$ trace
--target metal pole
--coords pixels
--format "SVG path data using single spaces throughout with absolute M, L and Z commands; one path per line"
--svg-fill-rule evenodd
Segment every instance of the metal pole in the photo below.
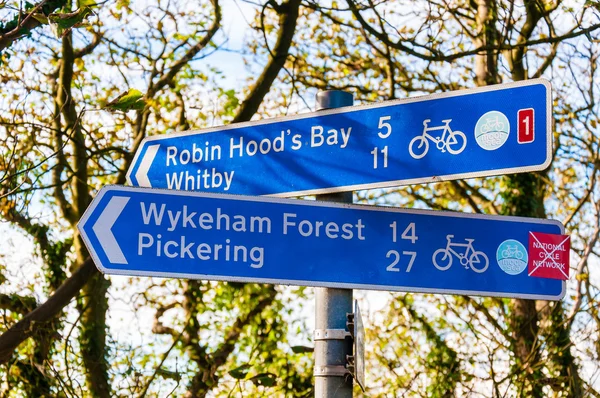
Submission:
M 315 357 L 315 367 L 314 371 L 315 381 L 315 397 L 322 398 L 352 398 L 352 376 L 345 371 L 346 355 L 352 355 L 352 345 L 349 339 L 345 337 L 347 314 L 353 313 L 352 300 L 353 291 L 349 289 L 316 288 Z M 344 91 L 333 90 L 318 93 L 316 97 L 317 105 L 317 110 L 321 110 L 353 105 L 353 95 Z M 346 203 L 353 203 L 353 192 L 341 192 L 341 193 L 317 195 L 317 200 Z

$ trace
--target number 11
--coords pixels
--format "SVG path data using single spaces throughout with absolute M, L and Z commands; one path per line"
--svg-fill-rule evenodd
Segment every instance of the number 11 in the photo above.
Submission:
M 380 151 L 383 156 L 383 168 L 387 168 L 388 166 L 388 146 L 386 146 Z M 378 148 L 376 147 L 370 152 L 373 156 L 373 168 L 376 169 L 378 168 Z

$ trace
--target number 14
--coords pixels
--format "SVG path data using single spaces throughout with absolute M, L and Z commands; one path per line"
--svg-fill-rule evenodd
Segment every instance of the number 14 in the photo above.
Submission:
M 402 233 L 401 235 L 401 239 L 410 240 L 413 244 L 418 240 L 418 236 L 416 236 L 416 230 L 415 223 L 410 223 Z M 395 220 L 394 222 L 390 224 L 390 226 L 392 230 L 392 239 L 395 244 L 397 241 L 397 223 Z

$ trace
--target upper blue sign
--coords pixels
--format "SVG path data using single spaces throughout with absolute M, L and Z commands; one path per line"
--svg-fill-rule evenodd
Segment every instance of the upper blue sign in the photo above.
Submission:
M 550 165 L 552 153 L 551 124 L 551 89 L 548 81 L 538 79 L 528 81 L 385 102 L 374 105 L 341 108 L 291 117 L 223 126 L 200 131 L 154 136 L 145 139 L 137 153 L 128 172 L 128 182 L 135 186 L 254 195 L 295 196 L 302 194 L 326 193 L 457 179 L 542 170 Z
M 557 300 L 565 294 L 565 281 L 532 277 L 527 274 L 529 231 L 562 234 L 562 225 L 554 221 L 523 218 L 336 204 L 321 202 L 110 186 L 101 190 L 79 223 L 79 230 L 97 266 L 106 273 L 300 285 L 402 291 L 463 294 Z

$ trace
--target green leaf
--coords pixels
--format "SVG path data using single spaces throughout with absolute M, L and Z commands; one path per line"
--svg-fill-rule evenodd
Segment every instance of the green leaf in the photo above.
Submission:
M 260 386 L 271 387 L 277 384 L 276 383 L 277 376 L 271 373 L 261 373 L 256 375 L 249 379 L 257 386 Z
M 292 346 L 291 348 L 293 352 L 297 354 L 304 353 L 309 353 L 314 351 L 314 348 L 305 346 Z
M 77 2 L 79 8 L 96 6 L 97 4 L 96 0 L 78 0 Z
M 49 23 L 48 18 L 47 16 L 41 13 L 34 13 L 30 16 L 42 24 L 47 24 Z
M 177 381 L 181 380 L 181 376 L 179 372 L 174 372 L 167 369 L 161 368 L 156 369 L 156 374 L 166 379 L 171 379 Z
M 248 372 L 251 366 L 249 364 L 245 364 L 237 368 L 233 369 L 228 372 L 232 377 L 236 379 L 241 380 L 245 379 Z
M 587 0 L 584 5 L 584 7 L 593 7 L 600 11 L 600 1 L 596 0 Z
M 70 13 L 51 13 L 48 17 L 51 21 L 57 24 L 64 29 L 68 29 L 73 27 L 77 24 L 82 22 L 92 11 L 90 7 L 83 7 L 74 12 Z
M 126 92 L 121 94 L 106 105 L 104 108 L 109 110 L 126 112 L 130 110 L 140 110 L 144 108 L 146 104 L 145 100 L 142 99 L 144 94 L 138 90 L 132 88 Z
M 238 98 L 237 98 L 235 90 L 231 89 L 230 90 L 222 91 L 221 95 L 225 96 L 226 100 L 224 106 L 224 115 L 232 117 L 237 109 L 240 103 Z
M 93 12 L 90 7 L 86 6 L 71 13 L 53 13 L 49 15 L 47 23 L 49 23 L 54 32 L 55 36 L 58 38 L 62 37 L 72 29 L 72 28 L 82 26 L 84 19 Z

